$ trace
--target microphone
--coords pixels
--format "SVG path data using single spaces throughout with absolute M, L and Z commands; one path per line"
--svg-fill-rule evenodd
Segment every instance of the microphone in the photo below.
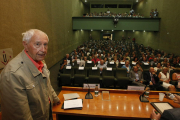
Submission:
M 93 99 L 93 96 L 90 92 L 90 88 L 89 84 L 87 84 L 89 88 L 88 91 L 89 92 L 85 95 L 85 99 Z
M 146 91 L 151 90 L 149 89 L 148 89 L 144 91 L 142 95 L 141 94 L 139 98 L 141 102 L 149 102 L 149 101 L 144 95 Z

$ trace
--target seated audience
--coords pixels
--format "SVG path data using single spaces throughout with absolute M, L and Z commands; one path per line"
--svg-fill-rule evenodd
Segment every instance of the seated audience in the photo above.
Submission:
M 115 59 L 110 62 L 115 62 L 117 68 L 118 68 L 119 62 L 117 59 L 117 57 L 115 57 L 113 58 Z
M 139 62 L 137 62 L 136 65 L 138 68 L 138 70 L 143 72 L 143 70 L 141 66 L 141 63 Z
M 127 73 L 129 73 L 131 69 L 131 67 L 129 63 L 129 60 L 127 60 L 125 61 L 125 65 L 124 65 L 120 68 L 126 68 L 127 69 Z
M 169 91 L 176 91 L 176 89 L 174 85 L 170 84 L 169 85 L 170 80 L 170 76 L 169 75 L 168 70 L 165 66 L 162 71 L 163 72 L 160 72 L 158 76 L 159 78 L 159 80 L 163 82 L 162 86 L 165 88 L 169 89 Z
M 143 60 L 141 61 L 144 65 L 144 63 L 149 63 L 146 59 L 146 57 L 143 57 Z

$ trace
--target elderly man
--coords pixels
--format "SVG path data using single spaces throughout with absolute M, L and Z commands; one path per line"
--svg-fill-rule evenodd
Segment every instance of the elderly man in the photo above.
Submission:
M 159 80 L 158 76 L 155 72 L 154 68 L 152 67 L 150 67 L 149 71 L 144 73 L 144 80 L 147 82 L 145 84 L 150 86 L 150 89 L 163 90 L 163 88 L 159 82 Z
M 143 75 L 141 71 L 138 71 L 138 67 L 136 66 L 134 66 L 132 71 L 130 72 L 129 76 L 130 78 L 133 82 L 133 84 L 141 86 L 143 86 L 142 82 L 143 83 L 144 82 Z
M 127 69 L 127 73 L 129 73 L 131 69 L 131 67 L 129 63 L 129 60 L 127 60 L 125 61 L 125 65 L 124 65 L 120 68 L 126 68 Z
M 107 64 L 104 64 L 104 60 L 102 60 L 99 62 L 101 63 L 96 66 L 100 69 L 100 75 L 102 72 L 104 67 L 105 69 L 107 66 Z
M 39 30 L 35 29 L 31 29 L 23 34 L 23 42 L 24 50 L 8 63 L 0 75 L 0 93 L 1 97 L 2 115 L 2 120 L 38 120 L 52 120 L 52 109 L 53 103 L 60 104 L 60 101 L 51 85 L 50 80 L 50 73 L 44 61 L 43 61 L 47 53 L 48 47 L 48 42 L 49 40 L 47 35 L 43 32 Z

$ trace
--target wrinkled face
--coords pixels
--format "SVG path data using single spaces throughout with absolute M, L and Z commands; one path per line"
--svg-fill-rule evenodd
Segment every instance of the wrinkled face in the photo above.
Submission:
M 45 33 L 39 31 L 35 31 L 34 35 L 33 36 L 29 42 L 23 41 L 23 44 L 25 49 L 28 54 L 34 61 L 38 62 L 44 60 L 47 53 L 48 47 L 48 38 Z
M 154 68 L 152 66 L 149 71 L 152 73 L 153 71 L 154 73 Z

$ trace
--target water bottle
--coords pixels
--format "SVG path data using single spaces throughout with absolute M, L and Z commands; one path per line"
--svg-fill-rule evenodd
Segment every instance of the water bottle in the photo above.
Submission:
M 150 89 L 149 85 L 146 86 L 144 97 L 145 96 L 147 99 L 149 97 Z
M 96 98 L 99 94 L 99 89 L 97 84 L 96 83 L 95 90 L 95 96 Z
M 173 100 L 175 97 L 172 93 L 166 92 L 166 94 L 168 98 Z

